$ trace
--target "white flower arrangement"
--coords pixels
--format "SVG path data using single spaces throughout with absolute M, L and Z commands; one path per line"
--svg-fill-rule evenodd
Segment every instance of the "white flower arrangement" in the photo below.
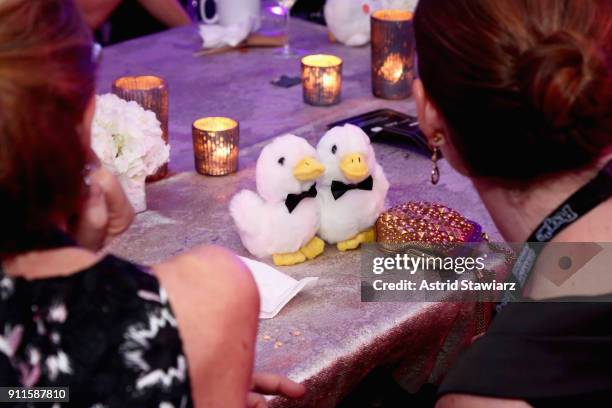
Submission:
M 161 166 L 169 160 L 170 147 L 163 141 L 161 125 L 154 112 L 143 109 L 139 104 L 133 101 L 126 101 L 113 94 L 96 95 L 96 109 L 92 125 L 92 135 L 91 139 L 92 147 L 104 166 L 117 175 L 137 212 L 144 211 L 146 207 L 144 192 L 144 184 L 146 176 L 153 174 Z

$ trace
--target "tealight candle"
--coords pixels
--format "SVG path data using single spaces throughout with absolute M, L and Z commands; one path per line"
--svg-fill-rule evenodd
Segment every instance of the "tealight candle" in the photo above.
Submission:
M 237 171 L 238 166 L 239 142 L 239 126 L 238 122 L 232 119 L 224 117 L 208 117 L 198 119 L 192 123 L 192 130 L 195 164 L 197 172 L 204 175 L 220 176 L 229 174 Z
M 342 77 L 342 59 L 332 55 L 316 54 L 303 57 L 301 61 L 302 73 L 303 97 L 306 103 L 317 106 L 327 106 L 337 104 L 340 100 Z
M 371 15 L 372 87 L 374 96 L 386 99 L 403 99 L 410 96 L 413 78 L 414 52 L 414 40 L 412 25 L 413 14 L 409 11 L 395 10 L 378 10 Z
M 115 80 L 112 85 L 112 92 L 121 98 L 128 101 L 135 101 L 145 109 L 154 112 L 161 125 L 163 139 L 167 144 L 169 143 L 168 128 L 168 92 L 166 84 L 162 78 L 150 75 L 144 76 L 127 76 L 121 77 Z M 147 177 L 147 181 L 154 181 L 159 180 L 167 176 L 168 172 L 168 165 L 167 163 L 162 166 L 152 175 Z

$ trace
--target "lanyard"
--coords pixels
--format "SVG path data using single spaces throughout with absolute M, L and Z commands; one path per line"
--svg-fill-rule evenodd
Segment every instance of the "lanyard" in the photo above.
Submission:
M 510 301 L 517 301 L 522 299 L 522 291 L 544 246 L 543 243 L 549 242 L 562 231 L 603 202 L 612 197 L 612 160 L 610 160 L 598 174 L 598 175 L 573 194 L 553 211 L 549 216 L 545 218 L 529 237 L 519 253 L 507 281 L 514 283 L 518 290 L 505 293 L 501 303 L 498 307 L 498 311 Z

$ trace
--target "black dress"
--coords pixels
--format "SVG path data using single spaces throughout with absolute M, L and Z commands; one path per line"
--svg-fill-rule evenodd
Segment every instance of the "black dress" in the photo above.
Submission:
M 554 298 L 539 302 L 507 303 L 493 321 L 485 335 L 474 343 L 451 370 L 441 385 L 439 394 L 459 393 L 501 398 L 525 400 L 534 407 L 612 407 L 612 294 L 598 296 Z M 532 233 L 521 250 L 536 256 L 519 257 L 508 279 L 517 283 L 518 287 L 523 288 L 543 245 L 594 208 L 612 197 L 612 159 L 596 176 L 556 208 Z
M 34 406 L 111 408 L 116 407 L 142 407 L 181 408 L 192 407 L 187 363 L 175 319 L 165 293 L 156 279 L 143 268 L 112 256 L 107 256 L 94 266 L 69 276 L 27 281 L 22 278 L 10 278 L 0 271 L 0 385 L 33 387 L 56 386 L 69 387 L 70 404 L 38 404 Z
M 612 295 L 579 299 L 575 298 L 556 299 L 564 302 L 511 303 L 507 305 L 495 319 L 486 334 L 472 345 L 459 360 L 441 384 L 438 394 L 456 393 L 525 400 L 535 407 L 596 406 L 612 406 Z

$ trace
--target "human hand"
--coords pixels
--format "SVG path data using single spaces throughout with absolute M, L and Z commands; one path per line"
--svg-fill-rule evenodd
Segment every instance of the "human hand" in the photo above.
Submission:
M 134 211 L 117 178 L 108 170 L 100 166 L 89 172 L 89 194 L 85 201 L 84 206 L 76 226 L 74 235 L 78 244 L 88 249 L 95 251 L 99 250 L 109 241 L 127 229 L 133 220 L 134 216 Z
M 263 395 L 278 395 L 288 398 L 297 399 L 303 397 L 307 389 L 301 384 L 295 382 L 287 378 L 273 374 L 263 373 L 254 373 L 252 390 L 247 397 L 247 408 L 267 408 L 267 403 Z

